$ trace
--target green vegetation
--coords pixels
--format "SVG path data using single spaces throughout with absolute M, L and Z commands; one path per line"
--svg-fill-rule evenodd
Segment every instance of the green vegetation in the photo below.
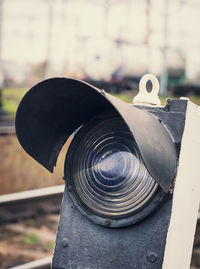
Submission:
M 132 103 L 133 97 L 133 96 L 122 94 L 124 93 L 119 93 L 121 94 L 111 94 L 125 102 L 130 103 Z
M 128 103 L 132 103 L 133 98 L 134 96 L 127 95 L 123 94 L 112 94 L 116 97 Z M 200 105 L 200 96 L 189 96 L 188 98 L 193 102 L 198 105 Z M 162 105 L 165 105 L 166 98 L 164 97 L 160 97 L 160 98 Z M 178 99 L 180 98 L 176 97 L 167 97 L 167 99 L 173 98 Z
M 54 240 L 46 242 L 42 242 L 40 238 L 36 232 L 31 232 L 26 235 L 25 236 L 23 240 L 24 245 L 27 247 L 29 246 L 30 247 L 34 245 L 39 245 L 43 247 L 46 251 L 51 252 L 52 252 L 54 248 L 55 242 Z
M 55 241 L 50 241 L 45 243 L 44 242 L 44 246 L 47 251 L 53 251 L 55 243 Z
M 33 219 L 28 219 L 27 224 L 28 226 L 33 227 L 35 224 L 35 220 Z
M 134 96 L 128 95 L 126 95 L 122 93 L 120 94 L 113 94 L 114 96 L 122 100 L 123 101 L 127 102 L 128 103 L 132 103 Z M 165 105 L 165 102 L 166 98 L 162 97 L 160 97 L 162 105 Z
M 2 228 L 0 231 L 0 240 L 7 240 L 9 236 L 8 234 L 9 233 L 4 230 Z
M 188 98 L 193 102 L 198 105 L 200 105 L 200 96 L 192 96 Z
M 29 233 L 25 236 L 23 241 L 25 245 L 29 246 L 41 243 L 41 241 L 38 235 L 34 232 L 31 232 Z
M 17 108 L 18 105 L 20 101 L 24 95 L 27 91 L 27 89 L 8 88 L 4 88 L 2 92 L 2 99 L 3 107 L 5 111 L 6 112 L 10 115 L 13 116 L 15 115 Z
M 20 101 L 24 95 L 27 91 L 27 89 L 11 88 L 4 88 L 2 93 L 3 105 L 4 110 L 10 115 L 13 116 L 15 115 L 17 108 L 18 105 Z M 131 96 L 131 93 L 129 93 L 129 95 L 122 93 L 118 94 L 112 94 L 116 97 L 128 103 L 132 103 L 133 97 L 135 96 Z M 190 100 L 199 105 L 200 105 L 200 96 L 189 96 Z M 162 105 L 165 105 L 165 99 L 166 98 L 162 97 L 161 98 Z M 174 98 L 172 97 L 167 97 L 170 98 Z

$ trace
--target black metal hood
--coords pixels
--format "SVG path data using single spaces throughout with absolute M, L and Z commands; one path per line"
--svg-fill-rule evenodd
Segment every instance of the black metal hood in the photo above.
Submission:
M 25 151 L 37 161 L 51 172 L 56 164 L 57 158 L 60 151 L 69 136 L 80 126 L 96 115 L 106 111 L 114 110 L 122 117 L 133 135 L 145 164 L 148 170 L 151 175 L 163 189 L 166 193 L 172 184 L 175 176 L 176 166 L 176 152 L 174 144 L 169 134 L 157 118 L 148 112 L 130 105 L 114 97 L 107 93 L 81 81 L 64 78 L 54 78 L 43 81 L 29 90 L 22 100 L 18 108 L 16 115 L 16 132 L 18 139 Z

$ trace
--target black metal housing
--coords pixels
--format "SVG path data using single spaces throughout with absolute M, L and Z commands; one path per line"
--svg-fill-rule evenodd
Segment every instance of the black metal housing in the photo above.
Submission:
M 16 116 L 16 133 L 20 143 L 27 153 L 50 171 L 53 172 L 53 168 L 56 164 L 58 155 L 63 145 L 71 134 L 80 126 L 94 116 L 106 111 L 116 111 L 122 118 L 130 130 L 136 142 L 144 162 L 150 174 L 164 190 L 166 192 L 169 190 L 173 183 L 176 171 L 176 151 L 171 137 L 164 126 L 160 123 L 158 119 L 146 111 L 130 105 L 86 83 L 77 80 L 61 78 L 54 78 L 42 82 L 33 87 L 23 98 L 18 108 Z
M 187 104 L 187 100 L 168 100 L 166 106 L 161 108 L 135 106 L 127 104 L 110 95 L 83 82 L 71 79 L 55 78 L 40 83 L 31 89 L 25 96 L 19 106 L 16 117 L 16 133 L 23 148 L 38 162 L 52 172 L 61 148 L 69 136 L 80 126 L 94 116 L 106 111 L 115 111 L 124 121 L 133 135 L 145 164 L 150 174 L 157 182 L 163 191 L 158 193 L 152 202 L 155 210 L 150 212 L 137 223 L 128 227 L 114 228 L 113 219 L 104 220 L 106 228 L 93 223 L 76 209 L 69 194 L 72 190 L 69 185 L 65 189 L 61 210 L 61 214 L 54 253 L 52 268 L 57 269 L 87 269 L 116 269 L 130 268 L 143 269 L 161 269 L 162 265 L 167 233 L 171 214 L 173 186 L 185 120 L 185 115 Z
M 70 197 L 71 189 L 66 186 L 63 199 L 60 218 L 52 266 L 53 269 L 67 269 L 71 268 L 78 269 L 83 269 L 87 268 L 94 269 L 116 269 L 130 269 L 134 268 L 139 269 L 161 269 L 162 267 L 164 253 L 169 222 L 170 222 L 172 203 L 172 195 L 165 195 L 163 200 L 163 192 L 157 194 L 153 201 L 157 208 L 151 214 L 147 216 L 139 222 L 131 226 L 123 228 L 112 228 L 113 224 L 113 220 L 105 220 L 106 228 L 93 223 L 76 209 Z M 155 115 L 168 130 L 173 140 L 176 147 L 176 153 L 177 159 L 179 155 L 182 137 L 185 121 L 185 115 L 187 104 L 187 100 L 168 100 L 166 106 L 162 108 L 144 107 L 139 108 L 144 109 Z

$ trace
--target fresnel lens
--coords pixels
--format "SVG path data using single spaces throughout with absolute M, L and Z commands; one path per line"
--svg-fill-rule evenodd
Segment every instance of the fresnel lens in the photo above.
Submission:
M 158 186 L 155 180 L 151 177 L 144 164 L 132 135 L 128 128 L 122 119 L 116 115 L 104 117 L 96 117 L 87 123 L 79 129 L 70 147 L 66 157 L 65 172 L 66 181 L 72 186 L 73 192 L 72 197 L 81 208 L 87 212 L 91 213 L 104 218 L 119 219 L 133 215 L 142 210 L 151 200 L 157 190 Z

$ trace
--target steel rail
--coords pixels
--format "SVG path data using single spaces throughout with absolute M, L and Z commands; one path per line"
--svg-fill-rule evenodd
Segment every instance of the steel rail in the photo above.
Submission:
M 51 267 L 52 257 L 47 257 L 45 258 L 44 258 L 34 261 L 23 264 L 18 266 L 12 267 L 9 268 L 14 269 L 49 269 Z
M 15 135 L 16 134 L 15 129 L 15 127 L 13 126 L 0 126 L 0 135 Z
M 18 265 L 20 266 L 11 267 L 11 269 L 50 269 L 51 267 L 52 257 L 47 257 L 36 261 L 25 263 L 27 264 Z M 200 220 L 200 211 L 198 214 L 198 223 Z
M 16 131 L 15 132 L 15 127 L 14 118 L 12 118 L 7 115 L 1 115 L 0 113 L 0 135 L 15 135 Z
M 32 201 L 44 199 L 49 197 L 58 196 L 62 195 L 64 191 L 64 185 L 60 185 L 56 186 L 48 187 L 37 189 L 20 192 L 13 193 L 9 194 L 0 195 L 0 207 L 7 205 L 11 205 L 19 202 L 21 203 L 27 201 Z
M 10 222 L 15 221 L 19 219 L 31 217 L 46 213 L 59 213 L 62 197 L 64 190 L 64 185 L 59 185 L 57 186 L 49 187 L 32 190 L 20 192 L 15 193 L 11 194 L 0 195 L 0 225 Z
M 33 201 L 42 201 L 46 198 L 47 199 L 58 196 L 61 197 L 64 191 L 64 184 L 59 186 L 43 188 L 36 190 L 27 191 L 11 194 L 1 195 L 0 198 L 0 209 L 5 206 L 9 205 L 11 206 L 16 204 L 17 203 L 23 203 Z M 51 268 L 52 258 L 51 256 L 34 261 L 30 262 L 20 265 L 13 267 L 10 268 L 12 269 L 49 269 Z M 200 222 L 200 213 L 199 211 L 197 221 Z

